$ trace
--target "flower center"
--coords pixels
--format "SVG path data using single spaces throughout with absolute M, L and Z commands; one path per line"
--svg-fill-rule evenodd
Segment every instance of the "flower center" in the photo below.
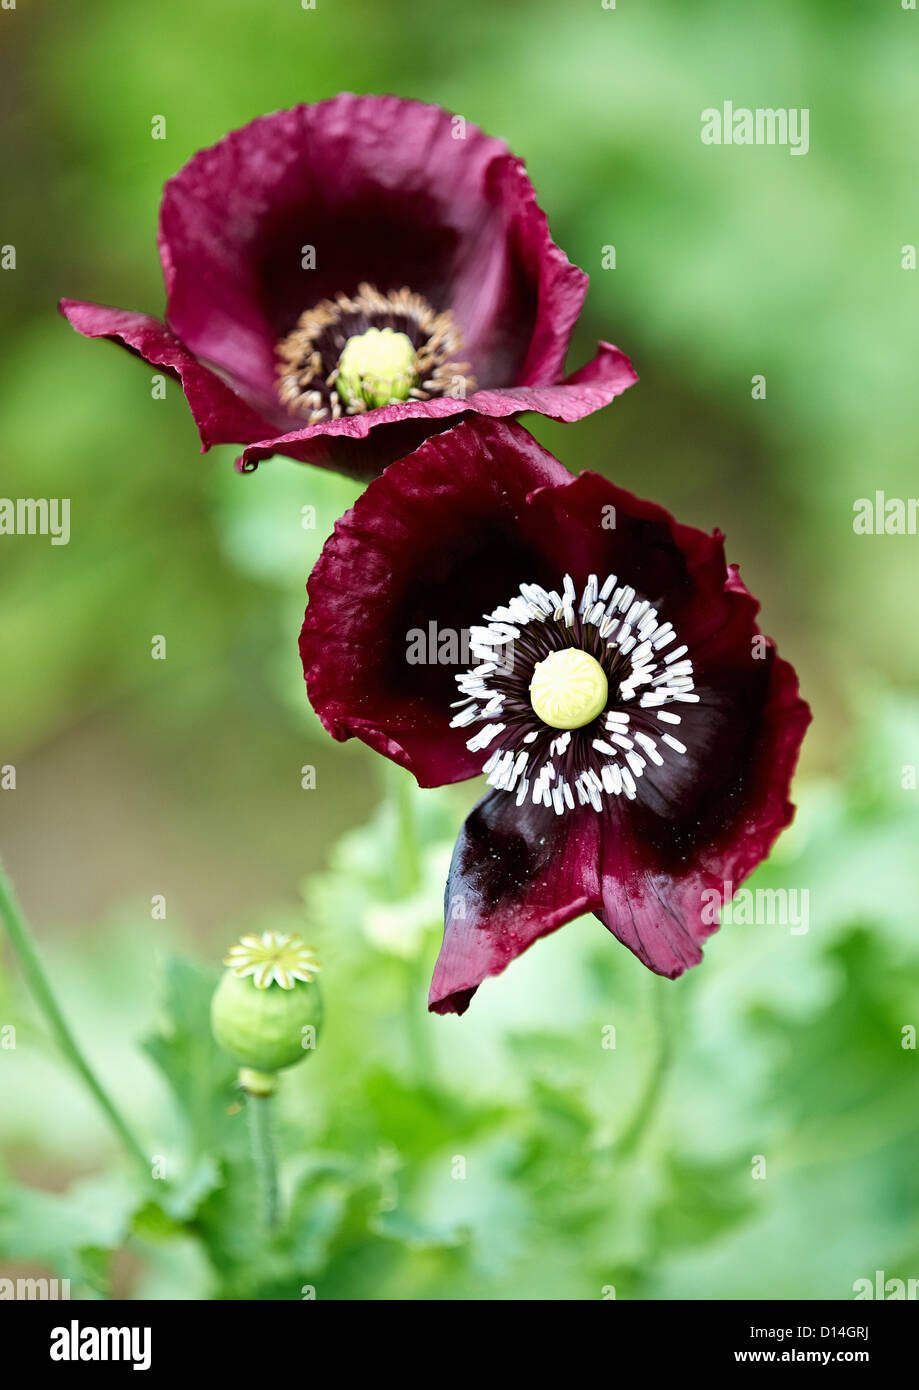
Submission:
M 557 729 L 572 730 L 592 722 L 606 706 L 608 695 L 608 680 L 603 668 L 595 658 L 583 650 L 571 647 L 551 652 L 535 665 L 529 688 L 531 707 L 543 723 Z
M 382 329 L 371 327 L 362 334 L 348 338 L 339 360 L 337 383 L 338 394 L 346 406 L 361 398 L 369 407 L 379 407 L 393 400 L 406 400 L 416 380 L 416 352 L 407 335 L 387 327 Z
M 676 735 L 686 706 L 698 703 L 692 664 L 671 623 L 662 620 L 650 602 L 637 596 L 635 588 L 609 574 L 601 586 L 592 574 L 578 599 L 571 576 L 565 575 L 561 592 L 525 582 L 511 599 L 470 630 L 471 650 L 479 663 L 456 677 L 460 695 L 450 727 L 482 726 L 466 741 L 470 751 L 490 750 L 482 769 L 495 789 L 515 792 L 518 807 L 528 797 L 561 815 L 581 805 L 603 810 L 603 797 L 637 799 L 644 774 L 650 776 L 669 759 L 686 755 L 688 748 Z
M 468 363 L 455 360 L 462 349 L 462 335 L 450 312 L 436 312 L 424 297 L 405 288 L 384 294 L 368 283 L 362 283 L 354 297 L 339 293 L 334 300 L 323 300 L 302 314 L 294 330 L 276 345 L 279 400 L 291 414 L 304 417 L 311 424 L 396 403 L 445 396 L 464 398 L 476 388 Z

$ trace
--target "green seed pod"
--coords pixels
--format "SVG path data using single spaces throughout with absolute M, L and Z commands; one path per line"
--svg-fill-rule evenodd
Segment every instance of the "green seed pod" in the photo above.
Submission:
M 273 1089 L 272 1074 L 302 1060 L 314 1047 L 322 1019 L 322 1003 L 319 987 L 314 978 L 320 967 L 316 954 L 297 937 L 268 931 L 259 936 L 246 936 L 231 949 L 224 962 L 229 967 L 218 985 L 211 1003 L 211 1026 L 218 1044 L 241 1065 L 240 1079 L 245 1088 L 257 1094 L 268 1094 Z

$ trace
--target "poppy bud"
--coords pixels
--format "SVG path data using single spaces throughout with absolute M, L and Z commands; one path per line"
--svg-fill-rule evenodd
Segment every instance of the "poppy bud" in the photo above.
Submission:
M 231 948 L 224 962 L 228 967 L 214 994 L 211 1006 L 212 1031 L 219 1045 L 240 1064 L 240 1083 L 254 1095 L 270 1095 L 276 1087 L 275 1073 L 300 1061 L 313 1048 L 322 1019 L 322 1001 L 315 975 L 320 967 L 316 953 L 296 936 L 267 931 L 259 936 L 247 935 Z

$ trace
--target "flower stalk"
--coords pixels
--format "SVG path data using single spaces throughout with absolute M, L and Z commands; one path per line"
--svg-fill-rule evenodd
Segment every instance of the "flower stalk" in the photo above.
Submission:
M 149 1177 L 150 1169 L 149 1157 L 87 1060 L 64 1016 L 48 976 L 41 961 L 30 926 L 18 900 L 9 877 L 0 864 L 0 915 L 28 985 L 60 1050 L 80 1077 L 125 1148 Z
M 269 1094 L 255 1094 L 250 1091 L 247 1095 L 247 1110 L 251 1150 L 261 1201 L 264 1225 L 269 1232 L 275 1230 L 280 1223 L 281 1209 L 277 1159 L 274 1138 L 273 1096 Z
M 627 1120 L 615 1145 L 615 1157 L 620 1162 L 633 1154 L 640 1145 L 653 1118 L 668 1074 L 672 1057 L 672 1045 L 670 1019 L 669 983 L 652 977 L 652 999 L 654 1028 L 656 1044 L 654 1058 L 632 1114 Z

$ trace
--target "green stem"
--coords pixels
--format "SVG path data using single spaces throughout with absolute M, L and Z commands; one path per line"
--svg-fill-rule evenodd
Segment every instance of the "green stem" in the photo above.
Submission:
M 616 1157 L 621 1160 L 633 1153 L 640 1143 L 653 1116 L 669 1069 L 671 1058 L 671 1043 L 669 1021 L 669 997 L 666 990 L 674 988 L 669 981 L 664 981 L 652 976 L 652 986 L 657 1043 L 655 1058 L 631 1117 L 625 1126 L 615 1146 Z
M 5 924 L 9 938 L 17 954 L 22 972 L 59 1048 L 81 1078 L 126 1148 L 149 1176 L 151 1171 L 149 1157 L 88 1063 L 61 1010 L 48 977 L 41 962 L 31 930 L 5 870 L 0 864 L 0 918 Z
M 399 767 L 387 762 L 384 768 L 384 787 L 393 811 L 393 841 L 394 889 L 399 898 L 409 898 L 418 890 L 422 880 L 422 855 L 418 840 L 414 798 L 414 780 L 411 774 Z M 408 999 L 405 1014 L 409 1052 L 419 1080 L 423 1084 L 434 1085 L 435 1069 L 429 1046 L 427 1007 L 427 966 L 425 960 L 413 959 L 406 961 L 406 975 Z
M 395 813 L 394 850 L 398 889 L 401 896 L 410 896 L 418 887 L 421 877 L 421 866 L 416 834 L 413 800 L 413 779 L 410 773 L 388 762 L 384 769 L 386 784 Z
M 269 1231 L 276 1229 L 280 1220 L 280 1202 L 277 1163 L 274 1141 L 272 1099 L 270 1095 L 257 1096 L 249 1094 L 247 1098 L 247 1106 L 252 1154 L 262 1201 L 264 1223 Z

